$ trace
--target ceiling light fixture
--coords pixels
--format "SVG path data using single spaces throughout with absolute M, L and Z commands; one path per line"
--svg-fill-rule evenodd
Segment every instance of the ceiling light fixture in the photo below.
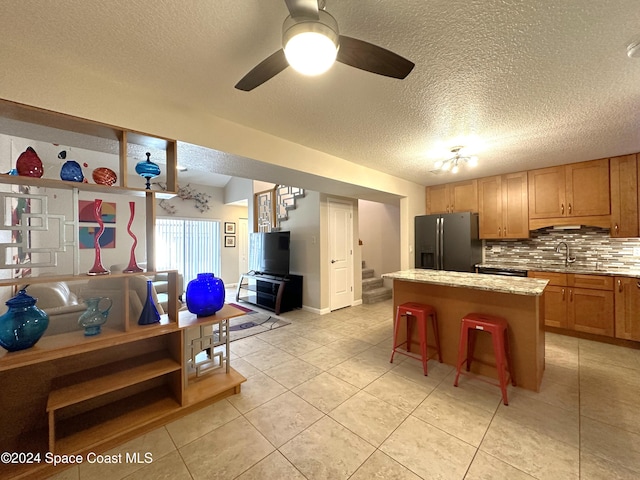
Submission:
M 640 58 L 640 40 L 638 41 L 633 42 L 627 46 L 627 54 L 629 58 Z
M 461 162 L 467 163 L 471 167 L 475 167 L 478 162 L 477 156 L 462 156 L 460 151 L 463 147 L 462 146 L 452 147 L 451 152 L 454 156 L 446 160 L 442 161 L 437 161 L 434 166 L 436 170 L 449 171 L 455 174 L 459 172 L 459 166 Z
M 287 17 L 283 25 L 283 46 L 286 59 L 291 67 L 303 75 L 314 76 L 324 73 L 332 66 L 336 59 L 339 46 L 338 41 L 339 36 L 337 22 L 332 16 L 323 10 L 318 10 L 319 19 L 312 19 L 304 17 Z

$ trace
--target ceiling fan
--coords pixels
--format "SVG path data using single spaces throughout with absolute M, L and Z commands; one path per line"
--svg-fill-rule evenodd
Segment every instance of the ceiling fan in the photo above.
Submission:
M 325 0 L 284 0 L 290 14 L 285 20 L 283 26 L 283 48 L 268 57 L 246 74 L 234 87 L 240 90 L 250 91 L 269 80 L 289 66 L 307 75 L 316 75 L 324 72 L 336 61 L 373 73 L 403 80 L 414 68 L 414 63 L 386 49 L 358 39 L 339 34 L 336 20 L 324 10 Z

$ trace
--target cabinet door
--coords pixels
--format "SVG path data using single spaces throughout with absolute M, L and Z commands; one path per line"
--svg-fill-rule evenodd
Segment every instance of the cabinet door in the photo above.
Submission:
M 615 336 L 619 338 L 637 341 L 640 341 L 640 281 L 636 278 L 620 277 L 616 277 L 615 281 L 616 285 L 615 294 Z
M 638 200 L 638 180 L 637 163 L 636 154 L 610 158 L 611 206 L 611 228 L 610 233 L 611 237 L 623 238 L 626 237 L 637 237 L 639 233 Z
M 445 213 L 449 213 L 450 204 L 449 197 L 449 190 L 448 185 L 440 185 L 434 186 L 426 187 L 426 208 L 427 214 Z
M 502 184 L 500 175 L 493 177 L 489 177 L 478 180 L 478 199 L 479 221 L 479 237 L 482 239 L 487 239 L 502 238 L 502 221 L 503 216 L 502 209 Z
M 449 184 L 449 190 L 450 212 L 471 212 L 478 213 L 478 195 L 477 180 L 470 180 L 468 181 L 460 182 Z
M 559 166 L 529 171 L 528 174 L 529 214 L 529 218 L 557 218 L 566 215 L 565 188 L 565 171 L 563 166 Z
M 548 286 L 544 289 L 544 321 L 546 326 L 561 328 L 567 328 L 568 324 L 567 319 L 567 302 L 568 288 L 563 286 Z
M 606 336 L 613 337 L 614 331 L 614 315 L 613 292 L 609 291 L 574 288 L 569 288 L 568 321 L 568 327 L 577 331 Z
M 527 172 L 510 174 L 502 176 L 502 204 L 503 226 L 503 237 L 510 238 L 529 238 L 528 209 L 528 199 Z
M 577 163 L 566 165 L 567 213 L 570 216 L 610 215 L 609 159 L 602 159 L 593 161 Z

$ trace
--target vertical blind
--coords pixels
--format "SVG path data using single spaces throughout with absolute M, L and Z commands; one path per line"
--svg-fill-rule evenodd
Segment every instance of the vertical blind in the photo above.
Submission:
M 156 265 L 159 270 L 165 270 L 174 269 L 183 274 L 185 284 L 196 277 L 197 273 L 210 272 L 220 277 L 220 221 L 185 220 L 158 218 L 156 222 Z

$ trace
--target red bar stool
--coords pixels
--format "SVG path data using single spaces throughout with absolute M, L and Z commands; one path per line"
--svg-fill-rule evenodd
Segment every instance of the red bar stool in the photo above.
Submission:
M 427 341 L 427 320 L 431 317 L 433 330 L 435 341 L 435 347 L 437 351 L 439 362 L 442 363 L 442 356 L 440 346 L 436 312 L 433 306 L 412 302 L 408 302 L 398 306 L 395 320 L 393 348 L 390 363 L 393 363 L 394 355 L 397 353 L 421 360 L 423 367 L 424 375 L 427 375 L 428 348 Z M 412 353 L 410 350 L 411 346 L 410 342 L 412 330 L 411 326 L 413 318 L 417 324 L 420 342 L 420 354 Z M 398 343 L 398 338 L 400 322 L 402 316 L 406 317 L 407 323 L 407 330 L 406 341 Z M 406 344 L 406 351 L 398 348 Z
M 507 388 L 507 372 L 508 372 L 512 385 L 516 385 L 512 370 L 509 350 L 508 335 L 508 322 L 503 318 L 492 315 L 476 313 L 469 313 L 462 320 L 457 365 L 457 372 L 454 383 L 457 388 L 460 374 L 465 374 L 470 371 L 471 364 L 475 345 L 475 339 L 478 330 L 487 332 L 491 334 L 494 353 L 496 360 L 496 365 L 499 381 L 499 386 L 501 390 L 504 405 L 508 405 Z M 466 361 L 466 372 L 461 372 L 461 367 Z M 487 383 L 495 384 L 492 381 Z

